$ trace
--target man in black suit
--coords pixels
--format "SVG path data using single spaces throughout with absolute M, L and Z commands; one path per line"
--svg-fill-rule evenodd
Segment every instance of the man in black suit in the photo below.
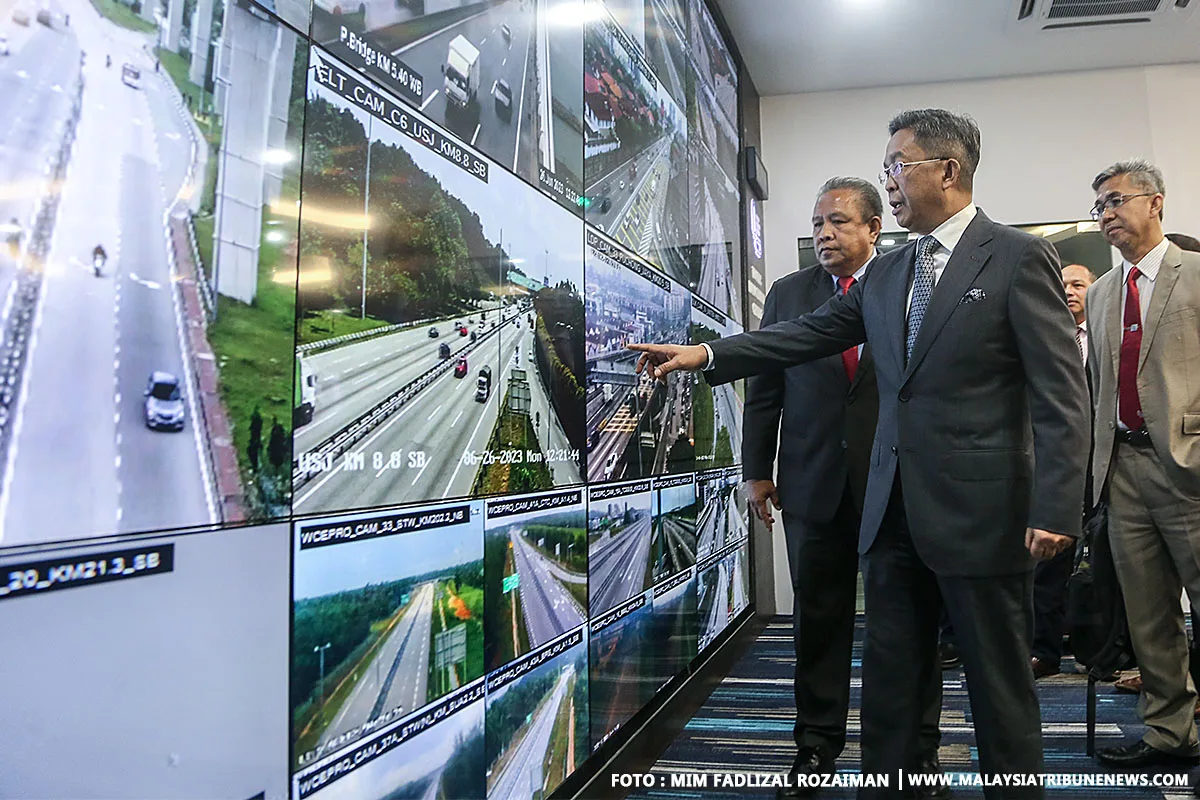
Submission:
M 1043 763 L 1039 705 L 1029 661 L 1033 559 L 1048 559 L 1067 548 L 1080 533 L 1088 436 L 1087 390 L 1055 252 L 1045 240 L 990 221 L 972 202 L 972 183 L 981 148 L 975 122 L 940 109 L 906 111 L 891 121 L 882 177 L 896 222 L 922 236 L 907 246 L 879 257 L 869 278 L 813 313 L 760 330 L 698 346 L 631 345 L 657 378 L 677 369 L 704 370 L 710 385 L 828 356 L 865 341 L 872 345 L 881 402 L 859 538 L 868 618 L 863 664 L 862 770 L 893 775 L 917 765 L 921 688 L 937 668 L 937 616 L 944 597 L 963 657 L 982 773 L 1042 773 Z M 1041 786 L 986 786 L 988 798 L 1043 798 Z M 859 797 L 895 796 L 896 784 L 886 789 L 863 789 Z
M 793 612 L 796 661 L 794 687 L 797 713 L 794 734 L 798 750 L 791 773 L 832 773 L 845 744 L 855 619 L 858 564 L 857 540 L 879 403 L 870 348 L 864 345 L 809 363 L 757 375 L 749 380 L 746 394 L 742 456 L 751 507 L 770 530 L 774 525 L 772 505 L 782 511 L 794 599 Z M 813 245 L 819 263 L 776 280 L 765 300 L 761 327 L 810 312 L 867 277 L 882 224 L 883 207 L 877 187 L 861 179 L 836 177 L 822 185 L 813 212 Z M 941 685 L 939 672 L 930 688 L 922 730 L 922 753 L 926 771 L 937 771 Z M 818 791 L 797 780 L 778 795 L 785 798 L 814 796 Z M 774 481 L 776 452 L 779 456 L 778 487 Z
M 1052 559 L 1037 563 L 1034 573 L 1034 627 L 1031 655 L 1031 664 L 1035 680 L 1059 673 L 1066 625 L 1067 585 L 1074 564 L 1075 546 L 1071 545 Z M 1070 264 L 1062 268 L 1062 281 L 1068 307 L 1074 317 L 1074 334 L 1081 362 L 1085 365 L 1088 351 L 1085 300 L 1088 288 L 1097 278 L 1088 267 L 1078 264 Z M 1085 491 L 1085 499 L 1091 495 Z

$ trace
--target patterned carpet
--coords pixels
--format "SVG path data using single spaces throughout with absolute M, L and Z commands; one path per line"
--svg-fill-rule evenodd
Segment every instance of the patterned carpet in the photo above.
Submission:
M 790 617 L 778 617 L 769 624 L 653 768 L 659 787 L 631 792 L 630 798 L 693 798 L 707 800 L 774 795 L 774 789 L 665 789 L 673 772 L 777 772 L 786 770 L 795 754 L 791 731 L 794 718 L 791 675 L 793 661 Z M 1042 679 L 1037 684 L 1041 701 L 1047 773 L 1083 774 L 1105 772 L 1085 752 L 1085 717 L 1086 677 L 1074 672 L 1074 661 L 1067 657 L 1062 663 L 1064 674 Z M 944 672 L 941 761 L 945 772 L 976 773 L 978 765 L 965 682 L 961 668 Z M 1134 695 L 1116 693 L 1110 684 L 1098 685 L 1097 747 L 1111 746 L 1141 734 Z M 1083 800 L 1092 798 L 1169 799 L 1192 798 L 1188 790 L 1127 787 L 1047 788 L 1047 796 L 1056 800 Z M 848 742 L 838 764 L 839 771 L 857 771 L 862 624 L 860 620 L 855 650 Z M 852 798 L 854 789 L 823 789 L 820 798 Z M 982 798 L 982 788 L 955 788 L 955 798 Z

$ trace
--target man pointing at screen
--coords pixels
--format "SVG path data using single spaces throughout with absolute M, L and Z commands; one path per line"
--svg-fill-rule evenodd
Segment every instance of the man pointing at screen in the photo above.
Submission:
M 1088 431 L 1087 391 L 1054 249 L 1043 240 L 991 221 L 972 202 L 972 183 L 980 152 L 980 135 L 972 120 L 941 110 L 906 111 L 891 121 L 882 178 L 896 222 L 922 238 L 878 258 L 871 278 L 811 313 L 752 332 L 697 346 L 630 345 L 643 354 L 637 365 L 660 379 L 675 369 L 700 370 L 713 385 L 835 354 L 866 340 L 875 355 L 880 405 L 859 539 L 868 621 L 863 659 L 862 772 L 895 774 L 916 769 L 921 689 L 937 666 L 937 626 L 942 599 L 960 640 L 983 774 L 1043 772 L 1040 712 L 1028 656 L 1033 562 L 1064 551 L 1079 533 Z M 987 786 L 986 797 L 1042 798 L 1041 786 Z M 895 783 L 888 789 L 863 789 L 859 797 L 895 796 Z

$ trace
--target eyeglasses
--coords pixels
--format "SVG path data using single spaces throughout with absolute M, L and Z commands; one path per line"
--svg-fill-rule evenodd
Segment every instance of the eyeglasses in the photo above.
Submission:
M 954 160 L 948 157 L 939 157 L 924 160 L 905 163 L 898 161 L 884 167 L 883 171 L 879 173 L 878 178 L 880 185 L 886 184 L 888 176 L 898 179 L 905 168 L 922 164 L 948 160 Z
M 1106 211 L 1114 210 L 1123 205 L 1130 200 L 1139 197 L 1146 197 L 1155 195 L 1158 192 L 1147 192 L 1149 193 L 1125 194 L 1119 194 L 1111 195 L 1100 201 L 1091 209 L 1090 215 L 1093 220 L 1099 220 Z

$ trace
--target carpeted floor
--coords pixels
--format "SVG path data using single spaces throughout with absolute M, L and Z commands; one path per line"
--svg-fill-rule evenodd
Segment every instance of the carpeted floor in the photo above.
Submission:
M 790 617 L 778 617 L 767 627 L 656 764 L 653 771 L 659 784 L 669 784 L 672 772 L 778 772 L 786 770 L 794 756 L 792 676 L 793 658 Z M 1062 664 L 1064 673 L 1037 682 L 1042 708 L 1046 772 L 1086 774 L 1106 771 L 1085 754 L 1085 718 L 1086 676 L 1074 673 L 1074 663 L 1068 656 Z M 941 725 L 943 736 L 940 757 L 945 772 L 977 773 L 978 765 L 965 682 L 961 668 L 944 672 L 944 698 Z M 1141 734 L 1134 695 L 1116 693 L 1111 684 L 1098 685 L 1097 747 L 1111 746 Z M 1125 787 L 1083 788 L 1047 788 L 1047 796 L 1056 800 L 1083 800 L 1092 798 L 1169 799 L 1192 798 L 1190 790 Z M 861 619 L 855 649 L 848 742 L 838 764 L 839 771 L 858 771 L 861 632 Z M 630 798 L 702 798 L 706 800 L 774 795 L 774 789 L 674 789 L 662 787 L 633 791 Z M 819 797 L 853 798 L 854 789 L 825 789 Z M 981 788 L 955 788 L 955 798 L 984 797 Z

